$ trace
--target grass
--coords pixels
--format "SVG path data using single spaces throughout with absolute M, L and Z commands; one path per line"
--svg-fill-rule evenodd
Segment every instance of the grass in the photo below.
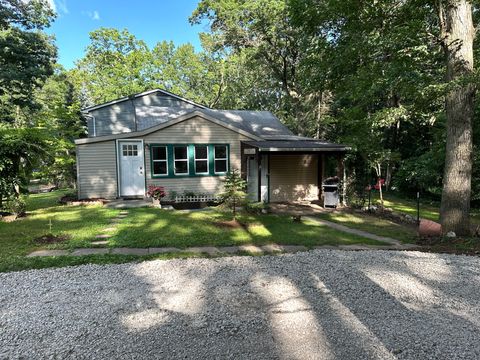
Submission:
M 298 223 L 293 222 L 290 217 L 278 215 L 242 215 L 237 219 L 246 226 L 235 228 L 220 227 L 215 224 L 222 221 L 231 220 L 230 215 L 218 211 L 186 212 L 174 212 L 148 208 L 130 209 L 129 215 L 118 227 L 118 231 L 109 243 L 113 246 L 124 247 L 152 247 L 173 246 L 177 247 L 200 246 L 221 246 L 251 244 L 262 245 L 271 243 L 310 246 L 321 245 L 352 244 L 381 244 L 381 243 L 335 230 L 308 220 Z
M 173 212 L 149 208 L 129 209 L 129 216 L 120 222 L 109 241 L 110 247 L 149 247 L 172 246 L 183 248 L 191 246 L 256 244 L 261 245 L 271 243 L 312 246 L 317 245 L 358 244 L 382 244 L 375 241 L 337 231 L 310 221 L 295 224 L 288 216 L 272 215 L 241 215 L 239 220 L 248 225 L 237 228 L 218 227 L 215 222 L 230 220 L 230 215 L 218 211 L 196 212 Z M 30 195 L 27 199 L 28 216 L 11 223 L 0 222 L 0 272 L 37 268 L 54 267 L 92 263 L 104 264 L 109 263 L 118 263 L 142 259 L 165 258 L 184 256 L 192 256 L 192 254 L 168 254 L 143 257 L 115 255 L 97 255 L 77 257 L 72 256 L 35 258 L 26 258 L 27 254 L 40 249 L 70 249 L 82 247 L 91 247 L 91 242 L 102 230 L 110 225 L 111 221 L 120 211 L 99 206 L 72 206 L 60 205 L 57 200 L 68 191 L 59 190 L 49 193 Z M 57 235 L 67 235 L 70 239 L 64 243 L 48 245 L 38 245 L 32 240 L 48 233 L 50 219 L 52 223 L 52 234 Z
M 415 198 L 407 199 L 391 193 L 386 193 L 384 196 L 384 205 L 389 208 L 392 208 L 394 211 L 408 214 L 412 216 L 416 219 L 417 215 L 417 204 Z M 439 221 L 439 215 L 440 203 L 435 201 L 427 200 L 420 198 L 420 218 L 428 219 L 434 221 Z M 476 224 L 480 225 L 480 209 L 472 209 L 470 215 L 472 224 Z M 378 190 L 377 191 L 372 192 L 372 201 L 378 204 L 380 203 Z
M 319 214 L 318 216 L 323 219 L 344 225 L 348 227 L 361 230 L 380 236 L 388 237 L 396 239 L 406 243 L 415 243 L 417 235 L 416 230 L 412 227 L 398 224 L 388 220 L 365 214 L 342 212 L 330 212 L 332 213 Z

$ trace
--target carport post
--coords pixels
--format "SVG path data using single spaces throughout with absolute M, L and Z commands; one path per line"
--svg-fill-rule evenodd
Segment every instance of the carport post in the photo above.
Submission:
M 317 155 L 318 159 L 317 169 L 318 175 L 317 173 L 318 193 L 318 200 L 322 200 L 323 196 L 323 183 L 325 176 L 325 155 L 326 154 L 322 153 Z
M 337 175 L 339 179 L 342 179 L 342 195 L 341 204 L 346 207 L 346 174 L 344 160 L 344 155 L 342 154 L 338 154 L 337 157 L 338 164 L 337 169 Z

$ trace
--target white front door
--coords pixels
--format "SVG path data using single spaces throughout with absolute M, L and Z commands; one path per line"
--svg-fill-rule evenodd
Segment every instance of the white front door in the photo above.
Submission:
M 120 196 L 144 196 L 145 191 L 144 160 L 143 144 L 142 141 L 119 141 L 118 144 L 119 168 L 120 192 Z

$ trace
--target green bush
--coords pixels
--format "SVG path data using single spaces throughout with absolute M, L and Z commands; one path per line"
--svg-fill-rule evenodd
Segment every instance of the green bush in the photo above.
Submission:
M 23 197 L 13 197 L 8 200 L 8 201 L 6 205 L 6 210 L 14 215 L 19 216 L 21 216 L 25 214 L 26 210 L 26 203 Z
M 268 205 L 263 202 L 247 202 L 245 205 L 245 211 L 246 211 L 251 214 L 261 214 L 265 211 L 263 210 L 268 210 Z

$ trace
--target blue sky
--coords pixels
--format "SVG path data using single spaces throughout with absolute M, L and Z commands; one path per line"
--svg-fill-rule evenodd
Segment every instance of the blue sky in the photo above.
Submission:
M 75 61 L 83 57 L 85 48 L 89 42 L 88 33 L 100 27 L 112 27 L 120 29 L 126 28 L 138 38 L 144 40 L 151 48 L 156 42 L 164 40 L 172 41 L 176 44 L 191 42 L 197 49 L 201 49 L 198 33 L 206 30 L 204 25 L 192 26 L 188 23 L 188 18 L 197 5 L 198 0 L 137 0 L 133 1 L 119 0 L 49 0 L 57 12 L 57 18 L 47 32 L 55 35 L 59 53 L 58 62 L 68 69 L 73 67 Z

